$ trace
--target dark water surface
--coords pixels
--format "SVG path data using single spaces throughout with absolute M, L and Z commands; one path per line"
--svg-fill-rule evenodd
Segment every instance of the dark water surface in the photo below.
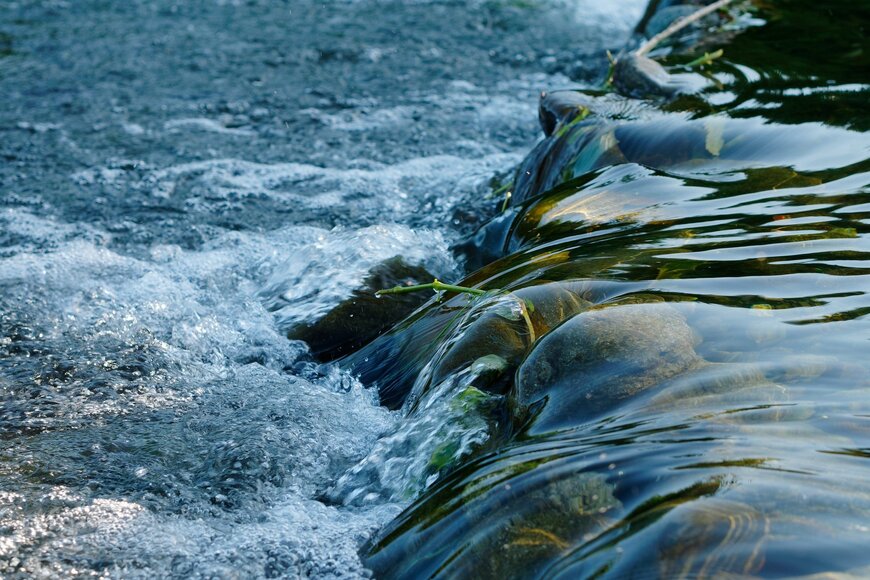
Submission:
M 512 207 L 480 240 L 487 252 L 506 255 L 468 277 L 462 285 L 512 291 L 514 312 L 502 306 L 501 327 L 473 314 L 456 322 L 451 313 L 470 297 L 454 297 L 374 343 L 350 362 L 388 389 L 388 404 L 402 403 L 411 417 L 428 413 L 436 396 L 467 402 L 470 391 L 486 402 L 470 406 L 487 421 L 475 436 L 487 444 L 455 445 L 457 461 L 445 470 L 434 453 L 429 471 L 441 478 L 369 545 L 369 565 L 384 577 L 466 576 L 507 577 L 797 577 L 828 573 L 860 578 L 870 573 L 870 470 L 870 299 L 870 141 L 868 137 L 867 8 L 851 2 L 808 3 L 795 0 L 759 4 L 748 27 L 724 43 L 726 54 L 699 74 L 681 66 L 717 46 L 656 53 L 675 72 L 694 74 L 701 91 L 660 105 L 591 92 L 582 99 L 584 115 L 569 117 L 524 161 L 515 181 Z M 493 385 L 481 357 L 498 353 L 509 377 Z M 438 374 L 444 360 L 462 349 L 466 354 L 458 379 Z M 486 326 L 516 348 L 479 346 L 478 329 Z M 426 345 L 437 328 L 457 346 L 442 351 Z M 365 358 L 400 358 L 384 371 Z M 474 298 L 472 309 L 485 309 L 484 298 Z
M 653 53 L 701 89 L 668 102 L 586 92 L 587 114 L 537 144 L 537 92 L 597 84 L 606 69 L 605 49 L 620 50 L 644 10 L 643 2 L 255 1 L 195 2 L 16 1 L 0 8 L 0 576 L 360 577 L 472 576 L 617 577 L 801 576 L 833 572 L 860 577 L 870 574 L 870 342 L 870 164 L 867 11 L 860 3 L 789 0 L 738 5 L 733 20 L 701 47 Z M 453 295 L 431 302 L 389 333 L 337 365 L 319 366 L 286 331 L 330 312 L 381 262 L 397 255 L 443 279 L 493 291 L 481 297 Z M 498 214 L 467 260 L 484 266 L 473 273 L 449 248 Z M 726 54 L 702 70 L 680 66 L 722 45 Z M 504 189 L 514 194 L 501 212 Z

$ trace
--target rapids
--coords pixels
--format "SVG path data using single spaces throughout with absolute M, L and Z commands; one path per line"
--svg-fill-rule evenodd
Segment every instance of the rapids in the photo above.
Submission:
M 129 2 L 16 0 L 0 2 L 0 459 L 0 577 L 116 576 L 131 577 L 357 577 L 366 575 L 356 551 L 371 533 L 395 517 L 409 500 L 343 508 L 323 499 L 328 489 L 402 420 L 378 404 L 377 394 L 343 371 L 317 368 L 303 343 L 286 340 L 286 328 L 317 316 L 343 300 L 373 264 L 398 254 L 449 280 L 463 271 L 447 248 L 490 214 L 490 180 L 513 169 L 536 140 L 535 103 L 540 88 L 593 79 L 605 64 L 603 50 L 617 49 L 642 11 L 642 0 L 622 0 L 618 10 L 602 10 L 596 2 L 548 1 L 532 8 L 507 2 L 328 1 L 134 0 Z

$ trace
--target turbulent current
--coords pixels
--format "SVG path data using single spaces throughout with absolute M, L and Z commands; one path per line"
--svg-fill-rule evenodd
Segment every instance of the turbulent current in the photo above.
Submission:
M 377 395 L 344 371 L 314 366 L 303 343 L 285 338 L 287 327 L 316 317 L 345 299 L 372 265 L 398 254 L 448 280 L 460 271 L 447 246 L 480 223 L 490 180 L 511 170 L 538 138 L 535 110 L 538 91 L 593 77 L 606 65 L 604 50 L 619 48 L 644 7 L 636 0 L 600 7 L 597 2 L 543 2 L 531 9 L 511 2 L 313 1 L 15 1 L 0 3 L 0 463 L 0 576 L 356 577 L 365 574 L 356 551 L 372 532 L 394 518 L 409 501 L 398 497 L 342 507 L 324 496 L 346 470 L 369 454 L 379 437 L 396 430 L 401 416 L 379 405 Z

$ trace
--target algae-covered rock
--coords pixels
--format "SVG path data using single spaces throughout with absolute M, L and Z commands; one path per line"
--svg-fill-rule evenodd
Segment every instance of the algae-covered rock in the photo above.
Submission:
M 314 323 L 295 326 L 288 331 L 288 338 L 305 341 L 309 346 L 313 355 L 321 360 L 328 361 L 348 354 L 359 349 L 411 313 L 430 297 L 424 293 L 409 293 L 392 296 L 388 299 L 379 299 L 374 295 L 377 290 L 402 285 L 413 285 L 432 281 L 433 275 L 421 267 L 408 265 L 399 256 L 380 263 L 371 270 L 360 288 L 355 289 L 351 296 Z
M 546 465 L 536 467 L 520 463 L 514 473 L 498 472 L 499 485 L 490 485 L 486 476 L 480 473 L 455 496 L 453 490 L 441 488 L 430 502 L 419 503 L 410 510 L 409 520 L 393 522 L 382 537 L 364 550 L 365 564 L 380 578 L 472 577 L 486 579 L 536 577 L 551 564 L 605 529 L 617 517 L 622 505 L 615 495 L 614 485 L 602 473 L 582 471 L 551 472 Z
M 693 349 L 698 338 L 677 310 L 665 304 L 639 304 L 614 306 L 581 313 L 559 327 L 540 341 L 519 369 L 512 397 L 515 417 L 521 419 L 529 407 L 534 409 L 533 431 L 540 432 L 569 427 L 591 419 L 613 408 L 622 401 L 676 376 L 704 365 Z
M 569 551 L 573 547 L 582 542 L 584 535 L 605 527 L 608 517 L 622 506 L 615 496 L 613 487 L 601 473 L 578 472 L 549 482 L 542 487 L 525 492 L 515 500 L 523 503 L 523 509 L 517 510 L 512 517 L 503 517 L 490 534 L 480 540 L 472 549 L 474 556 L 486 565 L 480 567 L 485 570 L 484 577 L 496 579 L 516 577 L 521 570 L 523 574 L 529 574 Z
M 536 340 L 551 329 L 573 315 L 592 305 L 559 283 L 550 283 L 516 290 L 500 297 L 466 327 L 459 329 L 460 335 L 436 363 L 432 376 L 432 383 L 438 383 L 450 374 L 472 365 L 485 365 L 484 373 L 480 375 L 481 381 L 476 384 L 481 388 L 494 392 L 501 392 L 509 385 L 505 379 L 520 363 Z

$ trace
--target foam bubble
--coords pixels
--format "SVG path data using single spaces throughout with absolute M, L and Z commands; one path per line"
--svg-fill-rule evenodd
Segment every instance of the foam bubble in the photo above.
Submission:
M 193 209 L 219 205 L 223 201 L 265 197 L 294 207 L 295 212 L 305 214 L 304 210 L 320 210 L 309 214 L 311 221 L 328 217 L 338 208 L 350 213 L 347 217 L 354 223 L 413 222 L 417 225 L 442 228 L 444 212 L 470 191 L 469 186 L 485 182 L 496 172 L 506 170 L 519 162 L 519 155 L 511 153 L 494 153 L 478 159 L 469 159 L 446 155 L 416 158 L 390 165 L 357 160 L 347 168 L 326 168 L 300 163 L 263 164 L 233 159 L 220 159 L 182 164 L 149 172 L 137 185 L 157 197 L 186 196 Z
M 358 230 L 337 229 L 320 235 L 313 241 L 288 254 L 286 261 L 277 267 L 261 291 L 265 305 L 274 310 L 280 327 L 286 328 L 295 323 L 313 321 L 324 315 L 334 306 L 351 295 L 352 291 L 359 286 L 371 268 L 392 257 L 401 256 L 406 263 L 423 266 L 437 277 L 449 280 L 456 275 L 456 267 L 443 237 L 439 232 L 426 230 L 418 232 L 399 225 L 380 225 Z
M 196 252 L 173 246 L 154 246 L 150 259 L 125 256 L 90 238 L 89 229 L 59 224 L 18 211 L 15 229 L 27 241 L 15 255 L 0 258 L 0 329 L 0 401 L 6 445 L 0 454 L 0 482 L 17 493 L 2 495 L 1 525 L 11 532 L 0 541 L 0 560 L 8 567 L 3 573 L 39 576 L 70 575 L 90 569 L 126 576 L 271 574 L 345 577 L 363 574 L 355 549 L 369 531 L 395 515 L 400 506 L 385 504 L 371 511 L 352 511 L 326 506 L 315 499 L 341 472 L 364 456 L 380 435 L 394 427 L 396 415 L 379 406 L 376 394 L 336 369 L 302 375 L 293 370 L 306 354 L 304 345 L 286 340 L 256 295 L 289 241 L 316 234 L 328 238 L 330 231 L 293 227 L 262 235 L 226 234 Z M 299 283 L 313 283 L 302 274 Z

